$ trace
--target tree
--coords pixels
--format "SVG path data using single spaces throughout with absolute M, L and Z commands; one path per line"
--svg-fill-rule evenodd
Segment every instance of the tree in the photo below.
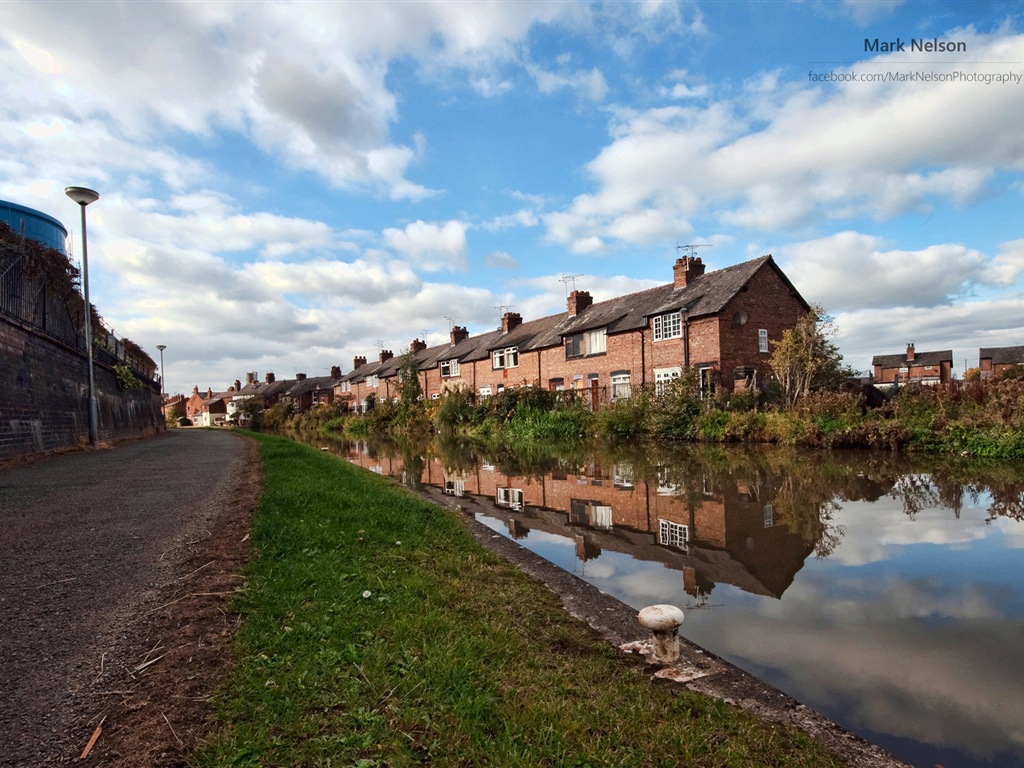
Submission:
M 240 426 L 247 426 L 254 430 L 260 430 L 264 422 L 264 415 L 265 403 L 262 397 L 256 396 L 243 397 L 233 401 L 235 408 L 235 412 L 233 417 Z
M 415 351 L 410 347 L 400 357 L 397 375 L 397 386 L 400 404 L 405 411 L 416 406 L 422 398 L 422 388 L 419 378 L 419 369 L 415 357 Z
M 770 364 L 782 390 L 786 405 L 793 405 L 800 399 L 807 396 L 813 389 L 830 386 L 838 386 L 844 377 L 852 373 L 842 365 L 842 357 L 832 339 L 838 331 L 834 318 L 826 313 L 820 305 L 813 305 L 808 313 L 799 319 L 794 328 L 785 331 L 780 341 L 774 343 Z

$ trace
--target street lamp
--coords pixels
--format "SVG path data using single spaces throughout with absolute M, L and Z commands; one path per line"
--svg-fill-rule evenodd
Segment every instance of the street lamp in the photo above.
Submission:
M 164 409 L 166 404 L 165 382 L 164 363 L 163 352 L 167 347 L 163 344 L 158 344 L 157 348 L 160 352 L 161 387 L 161 412 L 166 422 L 167 415 Z
M 97 442 L 98 424 L 98 417 L 94 387 L 93 347 L 92 338 L 92 317 L 89 291 L 86 222 L 86 206 L 99 199 L 99 193 L 87 188 L 73 186 L 64 188 L 66 195 L 81 206 L 81 220 L 83 267 L 83 282 L 85 309 L 85 331 L 88 365 L 88 429 L 90 445 L 95 446 Z

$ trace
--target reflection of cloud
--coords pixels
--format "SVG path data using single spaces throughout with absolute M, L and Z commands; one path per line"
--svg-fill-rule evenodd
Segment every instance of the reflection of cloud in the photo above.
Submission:
M 1024 691 L 1021 675 L 1007 672 L 1024 668 L 1024 649 L 1019 642 L 1024 620 L 1005 621 L 999 610 L 1001 587 L 930 578 L 867 578 L 850 581 L 822 571 L 794 586 L 782 602 L 759 601 L 740 612 L 716 613 L 717 621 L 701 626 L 693 639 L 750 669 L 761 672 L 796 698 L 855 727 L 953 748 L 959 745 L 983 757 L 999 751 L 1018 752 L 1024 748 L 1024 733 L 1017 708 Z
M 901 499 L 886 496 L 873 503 L 861 502 L 847 502 L 837 516 L 837 523 L 846 529 L 845 535 L 829 559 L 844 565 L 854 566 L 889 560 L 905 547 L 924 544 L 931 544 L 944 546 L 963 545 L 991 537 L 993 527 L 980 524 L 986 518 L 986 507 L 965 505 L 958 519 L 950 509 L 925 509 L 912 519 L 905 514 Z

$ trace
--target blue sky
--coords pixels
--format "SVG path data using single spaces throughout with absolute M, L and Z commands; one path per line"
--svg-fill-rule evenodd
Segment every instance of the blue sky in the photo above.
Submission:
M 320 375 L 384 347 L 399 353 L 416 337 L 440 344 L 453 322 L 478 333 L 497 326 L 500 306 L 512 306 L 528 319 L 564 310 L 567 274 L 599 300 L 670 281 L 678 244 L 709 244 L 698 252 L 712 270 L 771 252 L 808 300 L 836 315 L 845 361 L 866 371 L 872 355 L 899 352 L 912 340 L 919 350 L 953 349 L 955 369 L 977 364 L 977 347 L 1024 344 L 1022 197 L 1024 193 L 1024 15 L 1019 2 L 806 2 L 635 2 L 5 3 L 0 49 L 6 96 L 0 107 L 0 197 L 46 211 L 78 234 L 77 207 L 62 194 L 66 185 L 91 186 L 102 196 L 89 210 L 90 292 L 107 323 L 157 357 L 156 344 L 164 344 L 168 392 L 224 388 L 247 372 Z M 912 52 L 913 38 L 964 44 L 964 52 Z M 865 40 L 904 41 L 904 52 L 865 52 Z M 858 82 L 815 81 L 810 74 L 858 75 Z

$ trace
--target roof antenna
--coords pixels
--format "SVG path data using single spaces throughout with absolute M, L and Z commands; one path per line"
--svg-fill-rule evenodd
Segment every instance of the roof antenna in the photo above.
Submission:
M 512 309 L 515 305 L 498 305 L 494 307 L 499 310 L 499 319 L 503 319 L 504 315 L 506 311 Z
M 575 283 L 575 279 L 583 276 L 582 274 L 570 275 L 563 274 L 559 281 L 563 282 L 566 286 L 566 292 L 567 298 L 569 294 L 568 285 L 571 281 L 573 293 L 576 289 Z
M 713 247 L 714 244 L 708 244 L 691 244 L 681 245 L 677 244 L 676 248 L 677 252 L 681 250 L 687 259 L 692 258 L 696 256 L 696 249 L 703 247 Z

